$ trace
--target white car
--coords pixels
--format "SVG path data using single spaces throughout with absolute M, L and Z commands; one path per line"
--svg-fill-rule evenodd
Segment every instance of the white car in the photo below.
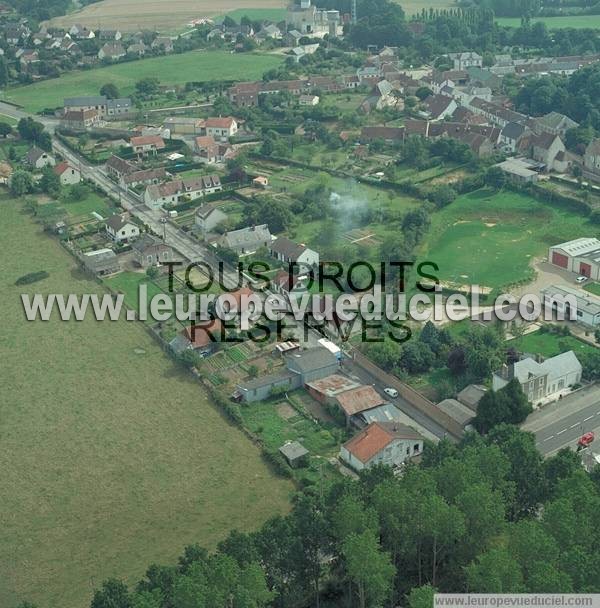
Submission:
M 397 390 L 393 388 L 388 387 L 383 389 L 385 394 L 392 398 L 397 398 L 399 393 L 398 392 Z
M 588 280 L 588 277 L 581 275 L 583 276 L 579 276 L 574 280 L 578 283 L 583 283 Z

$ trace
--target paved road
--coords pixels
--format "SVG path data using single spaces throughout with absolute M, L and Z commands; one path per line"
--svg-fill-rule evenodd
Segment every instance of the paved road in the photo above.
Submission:
M 585 433 L 591 431 L 595 432 L 600 442 L 600 386 L 595 385 L 583 389 L 535 412 L 530 416 L 522 428 L 535 433 L 537 448 L 547 457 L 564 447 L 576 448 L 578 439 Z

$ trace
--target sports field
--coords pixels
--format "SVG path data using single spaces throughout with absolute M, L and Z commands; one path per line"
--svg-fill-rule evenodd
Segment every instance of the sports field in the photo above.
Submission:
M 532 18 L 531 23 L 544 22 L 548 29 L 572 28 L 581 29 L 585 29 L 589 28 L 600 29 L 600 15 L 583 15 L 579 16 L 549 17 Z M 500 26 L 519 27 L 521 23 L 521 18 L 497 18 L 496 21 Z
M 534 273 L 530 266 L 534 258 L 544 255 L 549 245 L 569 240 L 585 234 L 595 235 L 597 231 L 584 217 L 568 211 L 543 204 L 528 196 L 506 191 L 497 193 L 487 190 L 481 190 L 459 197 L 447 207 L 433 215 L 431 229 L 420 257 L 437 263 L 440 268 L 439 275 L 442 280 L 461 285 L 472 284 L 493 288 L 498 288 L 532 278 Z
M 53 26 L 62 27 L 82 23 L 94 28 L 118 28 L 123 31 L 136 31 L 142 29 L 155 29 L 162 32 L 174 31 L 184 29 L 191 20 L 206 17 L 214 18 L 220 15 L 241 9 L 283 9 L 287 4 L 286 0 L 121 0 L 104 0 L 88 5 L 81 9 L 49 21 Z
M 148 77 L 157 77 L 162 84 L 181 84 L 191 81 L 242 80 L 259 79 L 264 72 L 280 64 L 282 60 L 281 56 L 257 53 L 245 54 L 234 54 L 224 51 L 192 51 L 186 53 L 157 57 L 84 71 L 69 72 L 56 79 L 47 80 L 33 84 L 9 89 L 3 94 L 2 99 L 19 104 L 29 111 L 38 112 L 46 108 L 55 108 L 63 105 L 63 97 L 87 95 L 97 95 L 103 84 L 111 82 L 117 85 L 122 95 L 132 94 L 136 81 Z
M 256 448 L 240 431 L 230 425 L 208 402 L 199 385 L 183 374 L 164 354 L 139 323 L 115 322 L 25 322 L 20 302 L 19 293 L 80 293 L 101 291 L 101 286 L 81 276 L 73 260 L 53 238 L 43 235 L 15 201 L 0 196 L 0 238 L 5 249 L 0 261 L 0 307 L 3 321 L 0 345 L 2 398 L 0 402 L 0 511 L 3 520 L 0 529 L 0 607 L 13 608 L 25 598 L 44 608 L 86 608 L 93 589 L 109 576 L 126 577 L 129 583 L 140 579 L 149 563 L 173 564 L 185 545 L 196 542 L 212 547 L 233 528 L 256 529 L 267 517 L 287 510 L 291 484 L 271 474 Z M 40 283 L 18 288 L 14 284 L 18 276 L 45 269 L 51 276 Z

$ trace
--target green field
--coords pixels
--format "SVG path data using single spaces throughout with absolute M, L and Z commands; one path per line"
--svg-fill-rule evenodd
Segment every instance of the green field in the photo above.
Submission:
M 38 112 L 46 108 L 56 108 L 62 105 L 64 97 L 87 95 L 97 95 L 103 84 L 110 82 L 116 84 L 122 95 L 132 94 L 136 81 L 148 77 L 156 77 L 164 84 L 182 84 L 192 81 L 245 80 L 259 79 L 264 72 L 280 64 L 282 60 L 281 56 L 256 53 L 233 54 L 225 51 L 192 51 L 186 53 L 157 57 L 84 71 L 69 72 L 58 78 L 7 90 L 2 99 L 21 105 L 30 112 Z
M 541 17 L 531 19 L 531 23 L 542 22 L 550 29 L 570 28 L 583 29 L 591 28 L 600 29 L 600 15 L 582 15 L 578 16 L 550 17 Z M 496 21 L 500 26 L 519 27 L 521 23 L 521 18 L 497 18 Z
M 43 234 L 15 201 L 4 196 L 0 198 L 0 237 L 6 250 L 0 261 L 2 335 L 0 339 L 1 379 L 4 397 L 0 402 L 0 473 L 2 525 L 0 529 L 0 607 L 13 608 L 25 598 L 44 608 L 81 608 L 88 606 L 93 588 L 112 575 L 136 582 L 150 563 L 173 564 L 186 544 L 196 542 L 212 547 L 233 528 L 255 529 L 269 516 L 287 510 L 291 484 L 274 477 L 261 458 L 258 449 L 209 404 L 202 389 L 168 359 L 139 323 L 86 321 L 65 323 L 54 319 L 45 323 L 24 321 L 19 293 L 101 293 L 98 283 L 86 279 L 57 241 Z M 19 289 L 13 284 L 18 277 L 42 269 L 50 273 L 48 280 Z
M 584 353 L 593 352 L 597 350 L 594 346 L 578 339 L 572 336 L 565 336 L 537 331 L 507 342 L 508 347 L 513 347 L 522 352 L 541 355 L 547 358 L 572 350 L 577 354 Z
M 225 14 L 239 23 L 240 19 L 245 16 L 254 21 L 263 21 L 261 20 L 276 22 L 276 23 L 282 21 L 286 18 L 286 10 L 283 8 L 280 9 L 276 8 L 251 8 L 247 9 L 242 8 L 227 12 L 229 13 Z M 223 15 L 214 20 L 221 23 L 225 16 Z
M 528 196 L 507 191 L 497 193 L 487 190 L 481 190 L 459 197 L 452 204 L 433 215 L 430 233 L 419 257 L 424 260 L 431 260 L 440 266 L 439 277 L 443 280 L 462 285 L 471 284 L 494 288 L 498 288 L 532 278 L 534 273 L 530 265 L 535 256 L 542 256 L 551 244 L 566 241 L 587 233 L 596 234 L 597 230 L 583 217 L 572 212 L 543 204 Z

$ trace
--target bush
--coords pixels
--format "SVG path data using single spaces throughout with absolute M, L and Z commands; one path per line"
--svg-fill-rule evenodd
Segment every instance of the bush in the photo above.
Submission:
M 18 286 L 26 285 L 35 283 L 45 279 L 49 277 L 49 273 L 46 271 L 39 271 L 27 274 L 20 277 L 15 281 L 15 285 Z

